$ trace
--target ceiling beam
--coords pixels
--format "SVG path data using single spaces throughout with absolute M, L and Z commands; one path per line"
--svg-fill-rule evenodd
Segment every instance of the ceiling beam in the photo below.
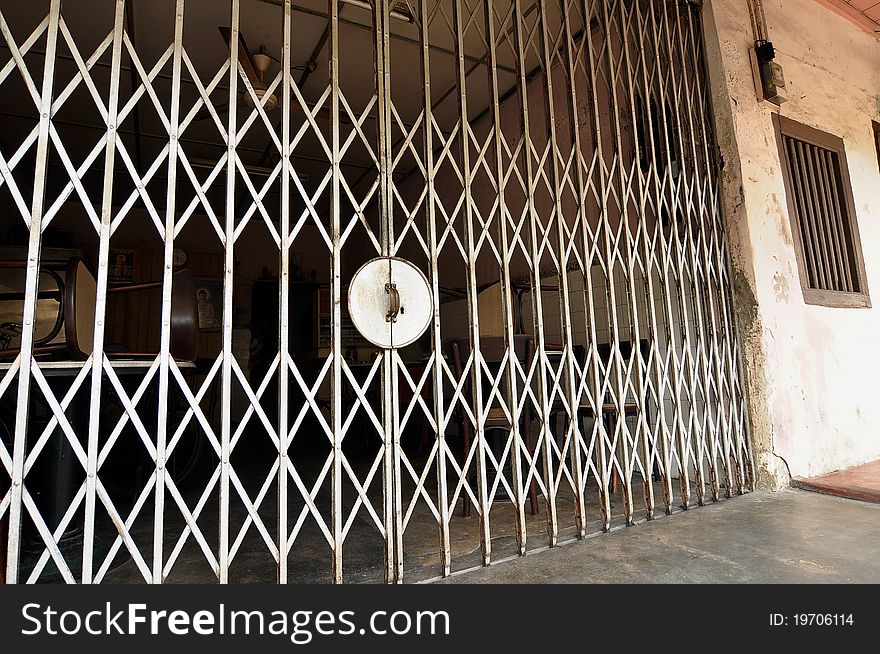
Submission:
M 297 12 L 325 19 L 329 19 L 329 15 L 325 12 L 320 11 L 292 3 L 291 8 Z M 339 17 L 339 23 L 351 26 L 371 33 L 375 30 L 372 25 L 368 25 L 349 19 L 344 19 Z M 389 38 L 421 47 L 419 40 L 397 34 L 391 33 Z M 433 51 L 442 53 L 454 57 L 456 56 L 454 51 L 441 46 L 428 44 L 429 49 Z M 256 1 L 278 7 L 283 7 L 283 0 L 258 0 Z M 497 69 L 516 75 L 516 69 L 498 64 Z M 481 62 L 480 58 L 465 54 L 464 59 L 475 64 Z

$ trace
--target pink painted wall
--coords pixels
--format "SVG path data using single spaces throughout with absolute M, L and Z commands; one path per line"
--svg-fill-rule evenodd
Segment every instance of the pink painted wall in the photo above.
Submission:
M 757 102 L 748 54 L 753 39 L 746 0 L 714 0 L 708 3 L 707 16 L 710 68 L 713 78 L 719 140 L 725 157 L 725 203 L 734 262 L 739 273 L 737 289 L 751 401 L 751 413 L 757 459 L 767 486 L 787 484 L 788 474 L 806 478 L 880 458 L 880 406 L 877 377 L 880 366 L 880 309 L 841 309 L 806 305 L 801 290 L 772 118 L 774 112 L 844 139 L 870 291 L 880 294 L 880 172 L 871 121 L 880 119 L 880 41 L 813 0 L 764 1 L 770 33 L 787 81 L 789 101 L 780 107 Z

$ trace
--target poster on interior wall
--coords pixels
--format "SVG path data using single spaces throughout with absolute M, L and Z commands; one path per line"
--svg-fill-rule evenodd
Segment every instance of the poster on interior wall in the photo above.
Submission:
M 223 280 L 219 278 L 197 278 L 196 283 L 196 293 L 198 310 L 199 331 L 210 332 L 220 331 L 223 323 Z
M 108 267 L 108 282 L 112 285 L 119 285 L 130 284 L 133 282 L 134 260 L 134 251 L 125 249 L 111 249 L 109 252 Z

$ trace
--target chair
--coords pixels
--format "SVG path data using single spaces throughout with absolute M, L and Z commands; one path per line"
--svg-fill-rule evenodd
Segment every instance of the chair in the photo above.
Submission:
M 639 415 L 641 405 L 637 402 L 624 402 L 622 410 L 613 402 L 606 397 L 600 410 L 607 433 L 613 433 L 622 414 L 624 419 Z M 606 368 L 610 361 L 614 346 L 616 346 L 623 361 L 628 362 L 632 356 L 633 346 L 630 341 L 618 341 L 614 343 L 601 343 L 597 345 L 597 352 L 599 359 Z M 596 413 L 592 405 L 581 401 L 577 410 L 577 418 L 580 422 L 583 418 L 594 419 Z M 583 369 L 586 363 L 587 351 L 584 346 L 579 345 L 574 347 L 573 352 L 577 363 Z M 639 343 L 638 351 L 642 361 L 647 361 L 650 355 L 651 342 L 643 338 Z M 561 401 L 556 401 L 551 409 L 551 417 L 554 427 L 554 432 L 559 415 L 566 412 L 564 406 Z M 611 492 L 616 494 L 618 483 L 617 470 L 612 467 Z M 646 417 L 650 428 L 650 413 Z
M 194 362 L 197 357 L 198 333 L 198 305 L 195 280 L 191 271 L 186 268 L 179 268 L 173 272 L 171 299 L 170 341 L 169 352 L 176 361 L 185 362 Z M 116 295 L 162 288 L 163 282 L 159 281 L 109 288 L 107 294 Z M 154 358 L 157 352 L 140 352 L 121 350 L 107 354 L 112 358 Z M 92 310 L 91 321 L 95 317 Z
M 67 351 L 66 343 L 57 340 L 64 327 L 64 314 L 66 281 L 71 269 L 72 259 L 68 264 L 63 277 L 59 270 L 42 264 L 38 272 L 37 311 L 35 318 L 34 354 L 62 353 Z M 4 292 L 0 293 L 0 303 L 14 303 L 17 307 L 12 311 L 3 311 L 0 318 L 0 360 L 16 358 L 20 348 L 9 348 L 10 344 L 21 336 L 21 312 L 18 306 L 24 301 L 25 293 L 16 289 L 24 285 L 24 280 L 6 279 L 0 282 Z M 0 260 L 0 270 L 26 270 L 27 262 L 22 260 Z M 41 315 L 39 302 L 56 302 L 58 307 L 53 316 L 49 315 Z M 48 325 L 48 331 L 41 333 Z
M 97 284 L 94 276 L 80 257 L 74 257 L 67 262 L 63 277 L 53 269 L 41 266 L 39 275 L 48 277 L 54 284 L 54 288 L 44 289 L 42 283 L 38 295 L 38 300 L 54 300 L 59 304 L 52 328 L 34 343 L 34 357 L 67 356 L 73 359 L 86 359 L 93 350 L 97 288 Z M 191 270 L 182 268 L 174 271 L 171 302 L 171 329 L 170 354 L 178 361 L 195 361 L 197 353 L 198 329 L 198 313 L 194 279 Z M 0 351 L 0 360 L 14 359 L 21 349 L 8 347 L 10 341 L 21 333 L 21 326 L 10 321 L 0 326 L 0 345 L 6 345 Z M 108 295 L 138 292 L 162 287 L 162 281 L 108 288 Z M 157 353 L 135 352 L 124 350 L 107 352 L 109 358 L 144 358 L 155 357 Z M 0 294 L 0 301 L 24 302 L 24 293 L 19 291 Z M 0 261 L 0 269 L 24 269 L 27 263 L 23 261 Z M 58 339 L 63 330 L 63 340 Z
M 480 340 L 480 353 L 485 363 L 495 373 L 505 359 L 506 347 L 504 337 L 492 336 L 482 336 Z M 469 339 L 456 339 L 448 342 L 446 346 L 448 358 L 452 361 L 454 370 L 459 380 L 464 373 L 464 363 L 470 355 L 471 348 Z M 513 344 L 514 354 L 525 371 L 529 369 L 534 355 L 534 339 L 529 335 L 515 335 Z M 484 424 L 484 431 L 509 432 L 513 427 L 501 408 L 492 408 L 489 412 Z M 473 436 L 473 427 L 460 408 L 455 413 L 462 438 L 462 450 L 461 462 L 463 467 Z M 521 418 L 521 430 L 529 452 L 533 455 L 534 449 L 530 432 L 532 413 L 530 404 L 526 402 Z M 534 478 L 530 485 L 530 506 L 533 516 L 538 513 L 537 485 Z M 464 497 L 463 516 L 467 517 L 471 515 L 471 508 L 468 499 Z M 471 385 L 469 381 L 464 388 L 464 396 L 468 397 L 471 392 Z M 486 394 L 492 385 L 487 383 Z

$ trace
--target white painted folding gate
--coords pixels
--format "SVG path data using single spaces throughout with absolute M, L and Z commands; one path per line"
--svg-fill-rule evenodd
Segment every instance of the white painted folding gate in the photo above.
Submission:
M 384 543 L 384 578 L 403 580 L 410 532 L 426 519 L 435 531 L 429 577 L 455 570 L 457 533 L 473 533 L 481 564 L 496 561 L 499 533 L 509 539 L 511 556 L 636 520 L 748 491 L 752 473 L 703 46 L 700 3 L 676 0 L 426 0 L 308 3 L 291 0 L 228 0 L 229 57 L 216 69 L 199 68 L 186 40 L 206 4 L 195 0 L 152 2 L 165 30 L 130 38 L 124 0 L 95 5 L 89 39 L 67 27 L 86 2 L 50 0 L 39 22 L 13 25 L 11 7 L 0 9 L 4 57 L 0 62 L 0 91 L 15 78 L 27 88 L 29 124 L 0 151 L 0 186 L 28 233 L 21 351 L 2 371 L 0 395 L 15 407 L 14 425 L 0 444 L 3 481 L 0 515 L 8 525 L 7 581 L 36 581 L 49 564 L 68 582 L 101 582 L 125 553 L 146 582 L 172 581 L 183 550 L 193 545 L 221 583 L 233 580 L 244 540 L 257 532 L 281 582 L 297 578 L 297 552 L 306 526 L 321 535 L 330 579 L 343 582 L 346 557 L 360 546 L 351 526 L 367 524 Z M 33 356 L 42 236 L 64 202 L 77 204 L 95 247 L 96 301 L 93 344 L 88 359 L 59 363 Z M 115 233 L 136 205 L 162 243 L 161 347 L 143 366 L 133 389 L 120 382 L 123 366 L 104 351 L 109 259 Z M 365 365 L 350 360 L 343 342 L 347 283 L 359 264 L 380 256 L 411 260 L 427 278 L 433 314 L 418 368 L 403 350 L 383 349 Z M 223 253 L 222 347 L 196 384 L 170 353 L 176 238 L 198 220 Z M 262 379 L 250 379 L 234 351 L 234 296 L 239 236 L 259 228 L 278 250 L 265 255 L 278 272 L 278 353 Z M 307 229 L 326 264 L 330 340 L 314 374 L 304 372 L 291 347 L 291 254 L 302 247 Z M 48 525 L 33 497 L 37 483 L 28 474 L 52 439 L 65 440 L 75 461 L 77 485 L 59 523 Z M 150 463 L 134 500 L 121 509 L 104 483 L 106 461 L 125 434 L 140 441 Z M 258 15 L 277 35 L 277 59 L 259 90 L 240 63 L 238 33 Z M 214 467 L 199 492 L 185 497 L 166 465 L 188 429 L 196 429 Z M 65 103 L 78 92 L 90 99 L 97 128 L 84 156 L 68 157 L 62 132 Z M 146 106 L 164 127 L 154 160 L 136 163 L 130 133 L 117 128 Z M 242 478 L 233 454 L 255 424 L 276 454 L 255 485 Z M 191 162 L 194 124 L 212 124 L 221 155 L 203 170 Z M 307 19 L 326 25 L 308 66 L 300 66 L 300 39 L 299 24 Z M 326 440 L 325 450 L 308 475 L 290 445 L 306 437 Z M 243 146 L 258 128 L 265 136 L 268 165 L 256 175 Z M 83 388 L 88 395 L 88 419 L 81 430 L 67 420 L 72 400 Z M 343 447 L 346 438 L 372 441 L 367 459 L 355 465 Z M 34 560 L 23 574 L 24 524 L 38 535 Z M 51 421 L 38 427 L 28 416 L 37 393 L 50 409 Z M 72 369 L 64 393 L 49 384 L 52 366 Z M 62 535 L 78 524 L 82 546 L 61 551 Z M 103 423 L 108 396 L 123 408 L 116 424 Z M 267 412 L 261 401 L 269 385 L 278 388 L 277 412 Z M 414 424 L 425 434 L 417 451 L 401 441 Z M 489 362 L 483 354 L 491 337 L 503 343 L 501 358 Z M 217 388 L 219 420 L 206 416 L 205 400 Z M 182 418 L 170 419 L 172 396 L 189 405 Z M 88 174 L 101 174 L 100 195 L 83 186 Z M 535 356 L 518 356 L 517 335 L 530 342 Z M 451 340 L 464 344 L 460 370 L 450 353 Z M 530 528 L 533 485 L 541 528 Z M 230 520 L 232 504 L 242 507 L 242 520 Z M 474 435 L 466 447 L 461 436 L 466 423 Z M 234 412 L 234 397 L 244 397 L 244 413 Z M 164 200 L 156 201 L 156 180 L 163 180 Z M 473 518 L 459 517 L 463 504 L 472 505 Z M 146 43 L 158 57 L 139 59 Z

